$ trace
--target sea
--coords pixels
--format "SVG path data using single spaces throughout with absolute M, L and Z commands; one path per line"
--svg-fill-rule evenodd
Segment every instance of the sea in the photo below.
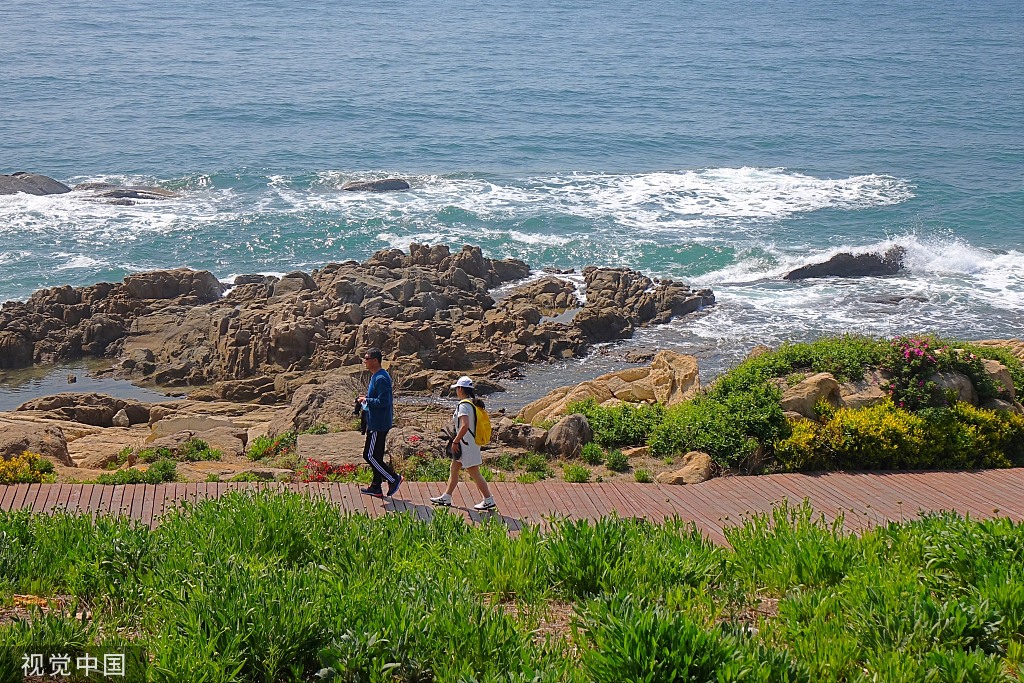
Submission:
M 259 0 L 182 3 L 5 0 L 0 7 L 0 173 L 35 171 L 64 181 L 154 185 L 178 192 L 177 198 L 125 206 L 100 203 L 83 191 L 51 196 L 0 196 L 0 301 L 26 299 L 36 288 L 118 281 L 130 272 L 182 266 L 209 270 L 228 283 L 238 274 L 305 270 L 413 243 L 479 244 L 488 256 L 524 258 L 534 269 L 624 266 L 714 289 L 717 305 L 582 359 L 528 370 L 525 379 L 509 384 L 508 402 L 524 402 L 546 389 L 615 368 L 623 348 L 670 348 L 698 355 L 706 379 L 736 364 L 753 346 L 841 333 L 884 335 L 930 332 L 968 339 L 1024 336 L 1024 4 L 1020 0 L 863 2 L 670 2 L 409 0 L 401 3 Z M 894 245 L 906 248 L 905 272 L 894 277 L 784 281 L 786 271 L 843 252 L 881 252 Z M 342 193 L 344 182 L 393 176 L 409 179 L 411 191 L 385 194 Z M 0 396 L 27 389 L 0 383 Z

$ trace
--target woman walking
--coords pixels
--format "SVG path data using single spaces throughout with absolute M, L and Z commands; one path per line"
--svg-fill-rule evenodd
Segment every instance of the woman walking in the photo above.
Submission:
M 477 427 L 475 407 L 484 408 L 483 401 L 475 397 L 473 381 L 469 376 L 462 376 L 452 387 L 460 401 L 453 416 L 455 422 L 456 432 L 453 442 L 453 450 L 458 451 L 458 459 L 452 458 L 449 478 L 446 492 L 439 496 L 430 498 L 433 504 L 441 506 L 451 506 L 453 493 L 459 481 L 460 472 L 464 468 L 473 480 L 484 499 L 473 508 L 480 511 L 495 509 L 496 505 L 487 484 L 479 470 L 482 460 L 481 447 L 476 443 L 475 436 Z

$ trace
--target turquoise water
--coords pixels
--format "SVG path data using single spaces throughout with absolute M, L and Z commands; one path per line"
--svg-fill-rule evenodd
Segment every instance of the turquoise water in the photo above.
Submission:
M 720 304 L 698 319 L 647 332 L 635 343 L 695 349 L 711 369 L 724 367 L 752 345 L 852 330 L 886 335 L 927 329 L 966 337 L 1021 336 L 1024 324 L 1024 6 L 1018 0 L 981 3 L 664 3 L 411 3 L 230 1 L 218 3 L 33 3 L 9 0 L 0 7 L 0 41 L 9 57 L 0 64 L 0 172 L 34 170 L 70 183 L 99 180 L 154 184 L 182 192 L 178 199 L 120 207 L 95 203 L 81 193 L 49 197 L 0 197 L 0 301 L 25 298 L 37 287 L 118 279 L 130 271 L 186 265 L 229 279 L 239 273 L 302 270 L 414 241 L 481 244 L 490 255 L 522 257 L 535 266 L 625 265 L 715 288 Z M 896 278 L 795 283 L 780 280 L 790 268 L 845 250 L 880 250 L 896 242 L 908 248 L 907 273 Z M 410 178 L 412 192 L 356 196 L 337 190 L 347 180 L 392 175 Z

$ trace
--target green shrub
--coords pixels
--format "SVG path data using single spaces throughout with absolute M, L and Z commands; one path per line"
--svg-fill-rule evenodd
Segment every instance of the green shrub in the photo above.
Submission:
M 621 450 L 615 449 L 610 452 L 606 460 L 606 465 L 610 470 L 618 472 L 625 472 L 629 467 L 629 462 L 627 456 L 624 455 Z
M 581 455 L 582 460 L 589 465 L 596 466 L 601 464 L 604 459 L 604 453 L 600 446 L 593 442 L 583 444 Z
M 501 470 L 512 472 L 515 468 L 515 458 L 513 454 L 505 452 L 496 457 L 493 462 L 494 466 Z
M 205 481 L 208 483 L 220 482 L 220 476 L 213 473 L 207 475 Z M 236 479 L 233 477 L 229 480 L 233 481 Z M 245 472 L 240 474 L 246 474 Z M 238 474 L 234 476 L 239 476 Z
M 682 454 L 696 450 L 706 452 L 721 466 L 727 468 L 746 468 L 761 443 L 772 443 L 788 432 L 789 428 L 780 404 L 781 392 L 777 387 L 770 385 L 758 385 L 745 390 L 724 394 L 715 390 L 673 407 L 667 411 L 665 419 L 651 434 L 649 442 L 653 456 L 660 457 Z
M 133 469 L 126 469 L 111 473 L 102 474 L 96 479 L 97 484 L 113 485 L 136 484 L 142 483 L 153 484 L 175 481 L 177 477 L 175 460 L 162 459 L 155 462 L 147 470 Z
M 293 429 L 273 437 L 262 435 L 254 438 L 247 449 L 247 455 L 252 460 L 261 460 L 267 458 L 277 458 L 294 454 L 298 435 Z
M 634 471 L 634 478 L 637 483 L 652 483 L 654 480 L 652 473 L 649 470 L 641 468 Z
M 525 472 L 516 476 L 516 482 L 526 484 L 531 484 L 539 482 L 544 478 L 539 474 L 532 472 Z
M 613 407 L 600 407 L 592 398 L 584 401 L 570 404 L 566 409 L 569 414 L 578 413 L 585 415 L 594 434 L 594 441 L 601 446 L 608 447 L 638 445 L 645 443 L 650 433 L 664 419 L 665 409 L 659 404 L 638 404 L 626 403 Z
M 592 472 L 586 466 L 578 464 L 569 464 L 564 467 L 563 473 L 563 477 L 566 482 L 573 483 L 585 483 L 589 481 Z
M 411 481 L 439 482 L 448 480 L 450 472 L 451 462 L 448 458 L 436 458 L 413 456 L 406 461 L 403 473 Z
M 529 453 L 522 457 L 521 463 L 522 467 L 528 472 L 538 475 L 539 479 L 549 478 L 553 476 L 553 471 L 547 459 L 543 454 L 533 453 Z
M 211 461 L 220 460 L 222 456 L 221 451 L 210 448 L 208 443 L 203 440 L 196 438 L 192 438 L 180 445 L 176 450 L 175 454 L 178 459 L 186 462 L 203 461 Z
M 175 458 L 175 452 L 171 449 L 165 447 L 155 448 L 151 448 L 143 449 L 138 452 L 137 458 L 139 462 L 146 463 L 152 463 L 162 459 L 171 459 Z

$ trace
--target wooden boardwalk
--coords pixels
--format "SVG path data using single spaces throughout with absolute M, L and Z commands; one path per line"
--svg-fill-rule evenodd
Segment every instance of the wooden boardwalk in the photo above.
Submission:
M 874 525 L 916 518 L 923 511 L 953 510 L 976 518 L 1007 517 L 1018 522 L 1024 520 L 1024 468 L 973 472 L 793 474 L 721 478 L 693 486 L 622 483 L 570 484 L 558 481 L 533 484 L 491 483 L 499 509 L 481 514 L 471 509 L 478 498 L 474 485 L 463 482 L 457 489 L 452 510 L 477 523 L 484 517 L 498 518 L 514 530 L 526 523 L 542 524 L 552 516 L 593 519 L 612 514 L 658 521 L 674 516 L 694 522 L 713 542 L 724 543 L 723 528 L 737 524 L 752 513 L 769 511 L 784 499 L 796 504 L 805 499 L 829 520 L 843 514 L 845 527 L 854 533 Z M 40 484 L 0 486 L 0 510 L 29 509 L 42 515 L 60 510 L 82 513 L 124 515 L 154 527 L 166 511 L 183 501 L 195 501 L 222 496 L 231 491 L 288 490 L 331 501 L 346 512 L 373 516 L 406 512 L 428 520 L 435 511 L 428 498 L 443 490 L 440 483 L 407 482 L 396 499 L 381 499 L 360 495 L 358 484 L 259 484 L 222 482 L 143 485 Z

